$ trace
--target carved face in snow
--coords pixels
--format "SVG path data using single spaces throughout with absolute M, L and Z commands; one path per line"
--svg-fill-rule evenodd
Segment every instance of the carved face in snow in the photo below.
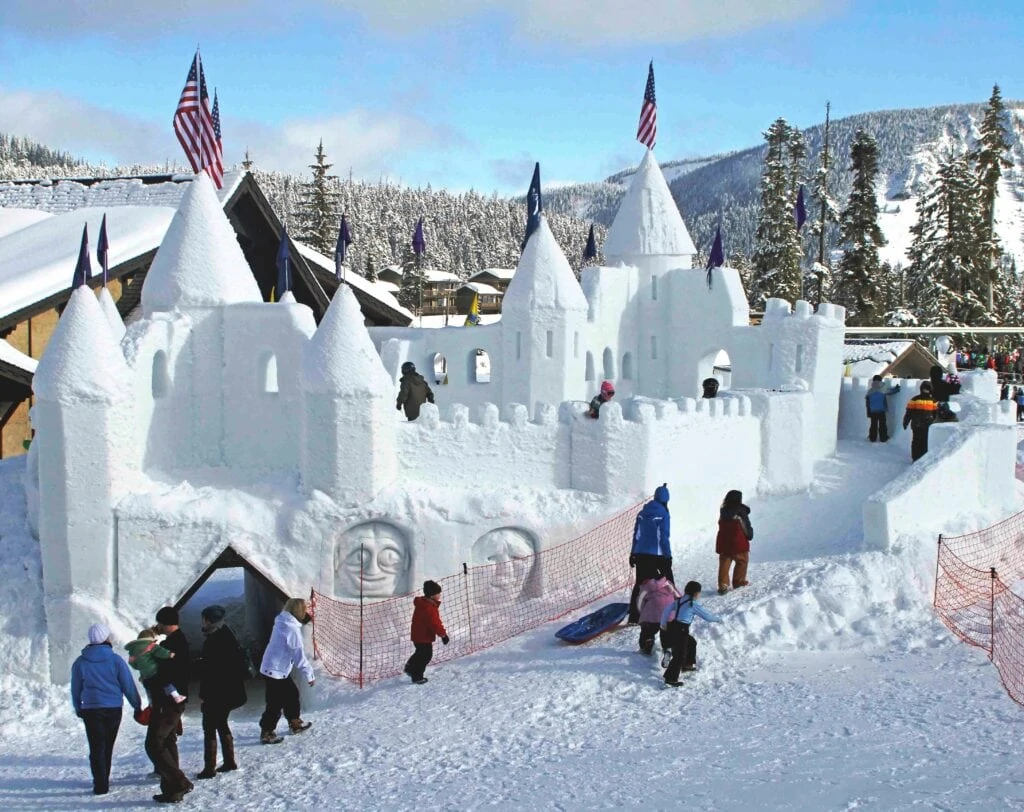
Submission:
M 502 599 L 516 598 L 521 595 L 528 581 L 535 562 L 536 546 L 533 535 L 519 528 L 505 527 L 488 532 L 474 543 L 472 550 L 472 559 L 475 565 L 491 565 L 492 569 L 488 589 L 481 592 L 480 599 L 485 602 Z
M 370 522 L 349 530 L 338 543 L 335 565 L 335 590 L 337 595 L 356 598 L 360 596 L 375 598 L 392 596 L 407 593 L 410 564 L 410 547 L 405 535 L 395 526 L 382 522 Z

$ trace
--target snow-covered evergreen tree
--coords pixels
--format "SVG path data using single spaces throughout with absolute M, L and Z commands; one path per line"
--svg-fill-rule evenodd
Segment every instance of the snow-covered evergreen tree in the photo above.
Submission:
M 326 255 L 333 255 L 336 240 L 339 218 L 337 214 L 337 177 L 329 174 L 329 170 L 333 165 L 326 162 L 326 156 L 321 138 L 314 159 L 315 162 L 308 167 L 312 170 L 312 181 L 305 186 L 302 203 L 300 227 L 297 238 Z
M 841 237 L 844 253 L 836 269 L 833 281 L 832 300 L 847 308 L 847 323 L 861 326 L 876 325 L 885 305 L 880 270 L 879 247 L 886 244 L 878 223 L 879 212 L 875 186 L 879 170 L 877 144 L 873 136 L 865 130 L 860 130 L 855 136 L 850 155 L 850 168 L 854 175 L 852 191 L 840 219 Z
M 753 271 L 748 295 L 752 308 L 763 309 L 766 298 L 777 297 L 793 301 L 802 296 L 802 277 L 800 268 L 802 249 L 794 218 L 794 212 L 802 160 L 806 152 L 800 131 L 788 124 L 783 118 L 778 118 L 764 134 L 767 144 L 761 187 L 761 204 L 757 232 L 757 246 L 753 260 Z
M 822 146 L 819 156 L 819 165 L 814 175 L 811 186 L 811 195 L 816 205 L 816 218 L 811 226 L 810 233 L 817 243 L 816 259 L 811 278 L 816 303 L 822 302 L 831 286 L 829 262 L 829 235 L 839 221 L 839 212 L 837 204 L 830 191 L 829 179 L 832 172 L 833 157 L 830 141 L 830 103 L 826 103 L 826 113 Z
M 367 254 L 366 259 L 365 271 L 364 276 L 369 281 L 378 281 L 378 276 L 375 263 L 372 254 Z

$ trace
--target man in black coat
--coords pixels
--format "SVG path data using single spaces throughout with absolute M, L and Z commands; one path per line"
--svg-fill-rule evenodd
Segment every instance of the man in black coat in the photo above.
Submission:
M 177 803 L 194 787 L 180 769 L 177 740 L 181 726 L 181 719 L 187 699 L 179 703 L 159 689 L 149 691 L 152 710 L 145 743 L 146 752 L 160 776 L 160 793 L 152 797 L 159 803 Z M 156 613 L 157 631 L 166 635 L 161 645 L 175 654 L 173 658 L 159 661 L 159 671 L 153 681 L 154 685 L 174 684 L 180 694 L 187 694 L 191 669 L 190 654 L 187 638 L 179 627 L 178 610 L 166 605 Z
M 925 381 L 920 384 L 920 393 L 908 401 L 902 423 L 904 430 L 910 425 L 912 432 L 911 454 L 914 462 L 928 451 L 928 436 L 930 425 L 937 420 L 939 405 L 933 397 L 932 383 Z
M 199 694 L 201 700 L 202 719 L 204 738 L 204 769 L 195 776 L 199 779 L 215 778 L 217 773 L 237 770 L 233 736 L 227 718 L 231 711 L 245 704 L 247 700 L 244 681 L 247 677 L 247 661 L 244 653 L 231 629 L 225 623 L 226 610 L 222 606 L 213 605 L 202 609 L 202 631 L 205 638 L 199 665 L 201 674 Z M 216 767 L 218 735 L 223 756 L 222 767 Z
M 407 419 L 412 422 L 418 418 L 422 404 L 426 402 L 434 403 L 434 396 L 432 391 L 421 374 L 417 372 L 415 366 L 412 362 L 407 361 L 401 366 L 402 375 L 400 382 L 400 389 L 395 408 L 400 411 L 404 408 Z

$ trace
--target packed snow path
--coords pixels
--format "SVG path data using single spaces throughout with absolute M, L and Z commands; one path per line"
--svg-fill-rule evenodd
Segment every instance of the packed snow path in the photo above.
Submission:
M 863 498 L 907 466 L 904 448 L 844 442 L 836 458 L 820 464 L 810 493 L 781 499 L 751 500 L 755 529 L 750 586 L 722 597 L 714 595 L 713 527 L 693 536 L 677 559 L 676 577 L 703 581 L 708 606 L 724 616 L 724 624 L 696 624 L 701 669 L 676 690 L 663 687 L 658 661 L 636 652 L 636 630 L 628 627 L 576 648 L 556 643 L 553 623 L 493 649 L 432 670 L 424 687 L 397 678 L 363 690 L 322 675 L 306 698 L 304 714 L 315 726 L 277 746 L 258 746 L 259 688 L 253 685 L 248 706 L 232 715 L 241 771 L 198 784 L 184 804 L 196 809 L 485 808 L 592 809 L 596 808 L 821 809 L 991 809 L 1024 807 L 1024 768 L 1018 756 L 1024 711 L 1007 697 L 985 655 L 954 640 L 931 614 L 936 541 L 928 535 L 893 553 L 860 553 L 860 506 Z M 143 731 L 126 716 L 116 748 L 111 795 L 91 796 L 84 731 L 71 712 L 66 690 L 46 684 L 39 660 L 43 649 L 38 557 L 23 527 L 20 461 L 0 463 L 0 657 L 6 664 L 0 685 L 0 803 L 10 809 L 152 808 L 155 789 L 142 748 Z M 183 766 L 190 775 L 202 767 L 198 704 L 193 702 L 180 743 Z M 950 532 L 985 526 L 999 517 L 965 516 Z

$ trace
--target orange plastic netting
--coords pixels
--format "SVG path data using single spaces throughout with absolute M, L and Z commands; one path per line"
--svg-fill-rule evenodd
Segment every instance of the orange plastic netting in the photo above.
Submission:
M 634 522 L 641 505 L 633 506 L 577 538 L 533 555 L 481 566 L 463 565 L 463 572 L 438 580 L 443 589 L 441 615 L 451 641 L 448 646 L 435 645 L 433 663 L 443 662 L 484 649 L 628 587 L 633 579 L 628 561 Z M 313 591 L 314 652 L 329 673 L 363 684 L 398 675 L 413 650 L 409 638 L 414 594 L 377 601 L 347 602 Z

